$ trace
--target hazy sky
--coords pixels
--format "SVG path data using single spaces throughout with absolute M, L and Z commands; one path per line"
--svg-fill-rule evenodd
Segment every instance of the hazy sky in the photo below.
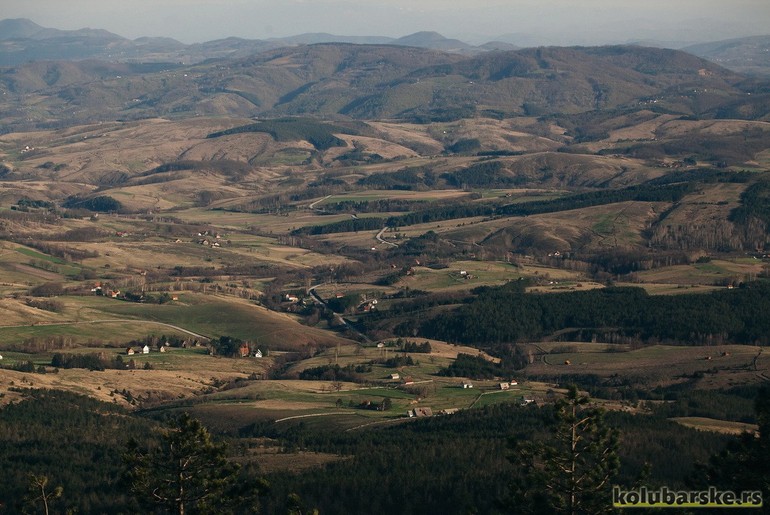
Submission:
M 437 31 L 448 37 L 457 37 L 475 43 L 485 42 L 502 35 L 515 34 L 536 44 L 590 44 L 623 42 L 641 39 L 654 39 L 666 41 L 710 41 L 748 35 L 770 34 L 770 0 L 410 0 L 28 0 L 0 0 L 0 18 L 28 18 L 43 26 L 63 29 L 102 28 L 132 39 L 141 36 L 169 36 L 186 43 L 200 42 L 232 36 L 255 39 L 293 35 L 309 32 L 327 32 L 340 35 L 378 35 L 398 37 L 422 30 Z

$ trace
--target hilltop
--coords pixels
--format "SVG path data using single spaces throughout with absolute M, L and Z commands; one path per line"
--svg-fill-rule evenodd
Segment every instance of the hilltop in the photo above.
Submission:
M 683 48 L 684 51 L 700 56 L 735 71 L 749 75 L 764 77 L 770 76 L 770 36 L 753 36 L 751 37 L 739 38 L 694 45 Z
M 106 121 L 167 117 L 175 119 L 193 116 L 270 117 L 285 115 L 341 116 L 359 119 L 397 119 L 416 122 L 451 120 L 470 117 L 557 116 L 584 114 L 593 119 L 606 113 L 626 113 L 643 110 L 705 118 L 739 118 L 764 121 L 769 115 L 765 83 L 754 81 L 681 51 L 635 47 L 540 48 L 488 53 L 470 57 L 434 50 L 392 45 L 362 45 L 327 43 L 264 51 L 245 58 L 217 60 L 197 65 L 141 64 L 88 61 L 31 62 L 0 72 L 4 130 L 27 130 Z

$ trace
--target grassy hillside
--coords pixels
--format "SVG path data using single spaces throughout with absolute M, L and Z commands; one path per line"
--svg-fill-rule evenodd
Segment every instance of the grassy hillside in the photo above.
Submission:
M 161 116 L 218 115 L 243 116 L 288 114 L 299 115 L 323 115 L 342 114 L 363 119 L 399 117 L 423 121 L 457 119 L 475 115 L 499 116 L 579 113 L 645 104 L 662 112 L 713 117 L 728 106 L 731 111 L 758 105 L 744 93 L 761 93 L 761 86 L 741 82 L 741 77 L 684 52 L 637 47 L 547 48 L 488 53 L 473 58 L 412 47 L 370 45 L 322 44 L 269 51 L 224 65 L 218 62 L 183 68 L 175 67 L 151 68 L 119 64 L 79 63 L 28 64 L 6 71 L 0 77 L 7 98 L 6 127 L 58 126 L 64 118 L 76 123 L 119 118 L 136 119 Z M 748 117 L 757 120 L 768 113 L 755 110 Z M 33 95 L 34 101 L 23 100 L 24 95 Z

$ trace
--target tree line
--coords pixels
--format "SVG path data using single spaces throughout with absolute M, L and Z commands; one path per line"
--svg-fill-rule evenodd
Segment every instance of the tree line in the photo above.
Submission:
M 255 422 L 237 429 L 238 438 L 271 437 L 285 450 L 299 449 L 343 455 L 346 459 L 300 473 L 276 472 L 262 477 L 253 461 L 234 456 L 233 440 L 218 438 L 191 416 L 178 413 L 160 423 L 100 401 L 65 392 L 27 390 L 24 401 L 2 407 L 0 422 L 0 459 L 4 465 L 4 481 L 0 483 L 0 496 L 9 512 L 20 513 L 44 507 L 54 513 L 299 513 L 363 513 L 601 513 L 609 510 L 609 485 L 664 485 L 674 489 L 706 485 L 735 490 L 756 489 L 768 494 L 768 473 L 765 464 L 770 457 L 770 390 L 759 390 L 754 403 L 759 436 L 734 437 L 685 428 L 659 414 L 635 415 L 619 412 L 605 413 L 574 387 L 564 396 L 544 406 L 495 405 L 386 427 L 349 431 L 298 422 L 292 425 Z
M 741 343 L 764 345 L 770 344 L 770 319 L 766 315 L 770 309 L 770 282 L 747 283 L 736 289 L 700 294 L 665 296 L 651 296 L 640 288 L 609 288 L 597 290 L 548 294 L 525 293 L 520 281 L 484 291 L 472 301 L 450 312 L 443 312 L 424 321 L 418 329 L 421 336 L 447 341 L 486 347 L 517 341 L 535 341 L 567 328 L 588 338 L 613 334 L 634 338 L 642 342 L 666 342 L 678 344 L 708 344 Z M 407 333 L 411 328 L 404 327 L 401 332 Z

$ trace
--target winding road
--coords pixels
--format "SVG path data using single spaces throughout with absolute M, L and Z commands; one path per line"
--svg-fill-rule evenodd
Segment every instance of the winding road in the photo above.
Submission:
M 133 319 L 102 319 L 100 320 L 82 321 L 54 322 L 29 324 L 2 326 L 0 326 L 0 330 L 4 328 L 34 327 L 47 326 L 74 325 L 96 324 L 107 323 L 122 323 L 131 322 L 147 324 L 153 324 L 171 328 L 200 339 L 209 340 L 209 337 L 196 333 L 175 325 L 151 320 Z
M 316 303 L 327 309 L 330 309 L 325 301 L 315 291 L 317 287 L 321 286 L 326 283 L 321 283 L 308 287 L 307 292 Z M 354 327 L 343 317 L 335 313 L 345 326 L 349 330 L 359 335 L 365 342 L 370 343 L 374 343 L 365 334 L 359 331 Z
M 381 237 L 382 236 L 386 230 L 391 229 L 387 226 L 385 226 L 377 233 L 376 238 L 379 242 L 393 247 L 397 247 L 400 245 L 387 241 Z

